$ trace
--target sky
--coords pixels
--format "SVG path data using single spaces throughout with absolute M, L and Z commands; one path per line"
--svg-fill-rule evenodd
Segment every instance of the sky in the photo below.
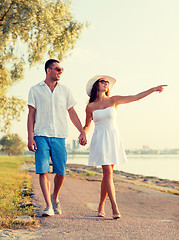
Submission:
M 119 105 L 117 112 L 117 116 L 118 126 L 122 139 L 124 145 L 126 149 L 136 149 L 146 145 L 154 149 L 179 148 L 179 109 L 178 105 L 179 101 L 179 34 L 179 0 L 109 0 L 72 0 L 71 11 L 75 19 L 81 22 L 89 21 L 89 27 L 84 30 L 74 49 L 70 52 L 70 56 L 62 61 L 61 64 L 65 69 L 60 81 L 71 89 L 73 95 L 77 102 L 75 107 L 83 126 L 85 121 L 85 108 L 88 102 L 88 97 L 86 93 L 86 84 L 89 79 L 95 75 L 104 74 L 114 77 L 117 81 L 115 86 L 111 92 L 111 95 L 129 95 L 138 93 L 161 84 L 166 84 L 169 86 L 161 93 L 154 93 L 142 100 L 127 104 Z M 27 100 L 30 87 L 45 79 L 44 65 L 46 58 L 43 63 L 25 71 L 24 79 L 10 89 L 9 95 L 14 95 Z M 27 135 L 26 125 L 27 117 L 27 109 L 21 116 L 21 122 L 13 122 L 12 132 L 17 133 L 27 142 Z M 77 139 L 79 134 L 69 120 L 69 136 L 67 140 L 70 143 L 72 139 Z M 88 147 L 94 128 L 93 123 L 87 136 L 88 138 Z

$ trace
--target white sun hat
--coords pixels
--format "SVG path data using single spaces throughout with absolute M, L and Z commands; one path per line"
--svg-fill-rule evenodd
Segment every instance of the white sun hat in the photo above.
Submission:
M 92 88 L 94 83 L 98 80 L 102 78 L 103 78 L 108 81 L 109 81 L 109 90 L 111 90 L 114 85 L 116 81 L 117 80 L 109 76 L 105 75 L 97 75 L 95 76 L 89 80 L 88 81 L 86 87 L 86 91 L 88 96 L 90 97 Z

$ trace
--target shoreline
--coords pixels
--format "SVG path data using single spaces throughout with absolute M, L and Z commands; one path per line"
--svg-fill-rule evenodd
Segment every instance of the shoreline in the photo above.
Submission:
M 138 190 L 138 188 L 143 187 L 154 189 L 162 192 L 175 194 L 179 196 L 179 181 L 175 181 L 167 179 L 163 179 L 156 177 L 151 176 L 147 176 L 136 174 L 129 173 L 117 170 L 114 170 L 114 183 L 117 184 L 136 190 Z M 85 179 L 89 181 L 101 181 L 102 177 L 102 168 L 96 168 L 96 167 L 79 164 L 67 164 L 67 174 L 69 174 L 74 177 L 81 178 Z
M 118 170 L 114 170 L 113 175 L 114 183 L 123 186 L 136 190 L 137 190 L 142 187 L 143 188 L 149 188 L 157 190 L 162 192 L 169 193 L 177 195 L 179 195 L 179 181 L 164 179 L 152 176 L 148 176 L 137 174 L 130 173 Z M 81 178 L 90 181 L 101 181 L 102 179 L 102 168 L 97 168 L 97 167 L 80 164 L 77 164 L 67 163 L 67 174 L 71 175 L 72 177 Z M 30 171 L 35 171 L 35 165 L 26 163 L 22 165 L 22 169 Z M 52 173 L 52 164 L 51 166 L 50 173 Z

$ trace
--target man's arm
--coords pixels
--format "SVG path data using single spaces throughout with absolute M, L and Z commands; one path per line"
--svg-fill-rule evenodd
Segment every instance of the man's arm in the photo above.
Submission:
M 28 149 L 31 151 L 36 152 L 37 148 L 36 144 L 33 138 L 34 127 L 35 119 L 36 109 L 33 107 L 29 105 L 29 110 L 27 123 L 28 137 Z
M 71 120 L 74 125 L 79 131 L 81 133 L 79 137 L 79 143 L 84 146 L 85 145 L 87 144 L 86 134 L 85 133 L 81 123 L 75 110 L 72 106 L 68 111 L 69 115 Z

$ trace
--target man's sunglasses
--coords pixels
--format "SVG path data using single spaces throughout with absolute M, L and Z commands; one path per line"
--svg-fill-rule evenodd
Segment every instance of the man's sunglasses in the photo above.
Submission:
M 63 72 L 65 70 L 62 68 L 54 67 L 56 68 L 51 68 L 49 69 L 53 69 L 57 71 L 58 72 Z
M 99 80 L 99 82 L 101 82 L 103 84 L 109 84 L 109 81 L 103 80 Z

